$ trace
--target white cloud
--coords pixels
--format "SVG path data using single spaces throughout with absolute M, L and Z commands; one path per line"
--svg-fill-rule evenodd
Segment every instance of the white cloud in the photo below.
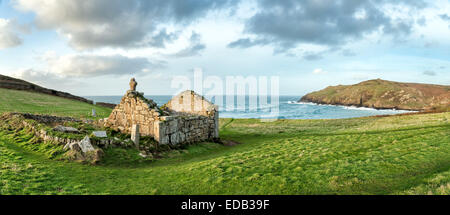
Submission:
M 145 58 L 136 57 L 132 58 L 119 55 L 108 56 L 86 55 L 69 55 L 59 56 L 51 51 L 46 53 L 39 59 L 47 65 L 46 68 L 42 68 L 38 69 L 34 68 L 19 69 L 11 72 L 11 76 L 25 80 L 45 87 L 63 90 L 68 90 L 77 88 L 81 85 L 86 84 L 91 79 L 113 79 L 120 78 L 131 75 L 137 75 L 141 77 L 150 77 L 159 78 L 161 75 L 157 68 L 165 66 L 165 62 L 158 61 L 152 62 Z M 92 86 L 98 86 L 105 83 L 96 83 Z
M 233 0 L 202 1 L 194 0 L 125 0 L 90 0 L 86 1 L 72 0 L 14 0 L 15 7 L 21 10 L 34 12 L 36 15 L 36 23 L 39 28 L 46 29 L 55 29 L 65 35 L 69 40 L 70 45 L 78 49 L 89 49 L 103 47 L 143 47 L 148 46 L 162 48 L 165 43 L 173 41 L 177 37 L 178 31 L 170 32 L 166 30 L 167 25 L 178 25 L 178 28 L 183 28 L 198 18 L 202 17 L 210 11 L 234 6 L 238 2 Z
M 165 61 L 157 61 L 151 62 L 146 58 L 134 57 L 136 58 L 127 57 L 119 55 L 106 56 L 92 55 L 70 55 L 58 56 L 52 52 L 48 52 L 38 59 L 42 61 L 48 66 L 46 68 L 36 69 L 20 69 L 12 73 L 13 76 L 38 83 L 54 84 L 64 80 L 72 80 L 81 78 L 83 79 L 96 77 L 113 76 L 140 75 L 145 75 L 152 74 L 160 68 L 165 66 Z
M 182 49 L 176 53 L 171 55 L 171 56 L 178 57 L 188 57 L 200 55 L 200 52 L 204 50 L 206 47 L 201 41 L 200 35 L 197 33 L 193 31 L 189 40 L 189 46 Z
M 18 35 L 13 23 L 8 19 L 4 19 L 0 18 L 0 50 L 2 49 L 14 47 L 19 45 L 22 44 L 22 40 Z
M 106 75 L 122 75 L 143 73 L 147 72 L 156 67 L 162 66 L 162 63 L 151 63 L 148 59 L 139 57 L 133 58 L 125 57 L 120 55 L 108 56 L 84 55 L 68 55 L 64 56 L 47 58 L 47 61 L 50 73 L 68 77 L 92 77 Z
M 324 69 L 318 68 L 317 68 L 313 70 L 313 74 L 326 74 L 329 72 L 322 70 Z
M 34 83 L 47 87 L 47 86 L 51 86 L 53 87 L 59 83 L 59 85 L 63 84 L 65 85 L 73 83 L 73 81 L 68 81 L 63 78 L 51 73 L 32 69 L 20 69 L 13 73 L 12 76 L 20 79 Z

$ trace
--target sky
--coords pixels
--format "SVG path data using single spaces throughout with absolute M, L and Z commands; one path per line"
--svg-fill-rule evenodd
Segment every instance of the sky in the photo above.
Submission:
M 450 85 L 450 0 L 365 0 L 213 0 L 0 0 L 0 74 L 16 77 L 47 87 L 83 96 L 110 95 L 123 95 L 128 88 L 129 79 L 135 76 L 139 90 L 148 95 L 170 95 L 180 90 L 171 86 L 174 77 L 183 76 L 193 79 L 194 69 L 202 68 L 204 77 L 216 76 L 224 81 L 230 76 L 257 77 L 279 77 L 279 91 L 281 95 L 301 95 L 333 85 L 350 84 L 377 78 L 395 81 Z

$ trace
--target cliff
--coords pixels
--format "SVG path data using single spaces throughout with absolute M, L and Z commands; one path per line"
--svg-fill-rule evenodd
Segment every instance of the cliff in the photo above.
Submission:
M 29 82 L 22 80 L 14 78 L 8 76 L 0 75 L 0 88 L 29 91 L 33 92 L 46 94 L 60 97 L 79 101 L 89 103 L 89 104 L 93 104 L 93 102 L 84 98 L 72 95 L 68 93 L 54 90 L 45 88 Z
M 377 79 L 362 82 L 354 85 L 345 85 L 331 86 L 319 91 L 313 92 L 304 96 L 299 100 L 302 102 L 311 102 L 321 104 L 341 105 L 350 106 L 367 107 L 380 109 L 416 110 L 421 111 L 437 109 L 447 109 L 450 105 L 450 86 L 426 84 L 396 82 Z

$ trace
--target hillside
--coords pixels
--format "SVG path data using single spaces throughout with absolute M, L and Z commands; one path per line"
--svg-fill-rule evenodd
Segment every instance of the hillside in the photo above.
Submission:
M 79 101 L 55 96 L 39 93 L 25 91 L 6 89 L 0 88 L 0 114 L 4 112 L 18 112 L 27 113 L 46 114 L 62 116 L 69 116 L 83 118 L 91 118 L 92 109 L 95 109 L 97 114 L 97 118 L 103 118 L 108 117 L 112 110 L 112 109 L 105 107 L 94 105 Z
M 395 82 L 378 79 L 363 82 L 353 85 L 345 85 L 331 86 L 319 91 L 313 92 L 304 96 L 299 100 L 302 102 L 312 102 L 322 104 L 341 105 L 367 107 L 379 109 L 390 109 L 415 110 L 431 110 L 435 108 L 448 108 L 450 105 L 450 86 L 412 83 L 407 83 Z
M 48 157 L 48 153 L 60 150 L 60 146 L 36 144 L 36 140 L 24 130 L 18 131 L 2 130 L 0 121 L 0 174 L 1 178 L 0 195 L 13 194 L 189 194 L 446 194 L 450 194 L 450 113 L 437 113 L 387 117 L 373 117 L 338 120 L 280 120 L 273 122 L 262 122 L 256 119 L 221 119 L 221 138 L 242 143 L 234 146 L 226 146 L 214 143 L 195 144 L 179 150 L 169 151 L 157 160 L 146 160 L 138 156 L 136 149 L 112 148 L 105 150 L 105 159 L 97 166 L 55 160 Z
M 158 159 L 140 158 L 138 149 L 113 147 L 105 149 L 105 158 L 96 166 L 58 160 L 56 155 L 63 151 L 62 146 L 40 141 L 27 129 L 10 127 L 0 120 L 0 195 L 19 194 L 243 194 L 443 194 L 450 195 L 450 112 L 442 113 L 326 120 L 279 120 L 272 122 L 262 122 L 257 119 L 220 119 L 220 138 L 234 146 L 211 143 L 198 143 L 162 153 Z M 92 108 L 97 109 L 98 119 L 110 115 L 111 109 L 44 94 L 6 89 L 0 89 L 0 112 L 25 112 L 89 118 Z
M 0 88 L 19 90 L 21 90 L 39 93 L 46 94 L 59 97 L 75 100 L 88 103 L 93 105 L 93 102 L 84 98 L 72 95 L 68 93 L 54 90 L 45 88 L 29 82 L 19 79 L 14 78 L 7 76 L 1 75 L 0 73 Z

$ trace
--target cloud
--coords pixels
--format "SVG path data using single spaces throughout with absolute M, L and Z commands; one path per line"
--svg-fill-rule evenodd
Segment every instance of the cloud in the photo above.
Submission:
M 422 17 L 418 19 L 417 18 L 416 23 L 420 26 L 426 26 L 427 22 L 426 18 L 424 17 Z
M 443 14 L 439 16 L 442 20 L 449 22 L 450 22 L 450 16 L 446 14 Z M 448 27 L 450 28 L 450 24 Z
M 323 57 L 322 53 L 306 52 L 302 57 L 306 60 L 312 61 L 319 60 L 323 59 Z
M 348 49 L 344 49 L 341 53 L 343 56 L 348 57 L 352 57 L 358 55 L 353 51 Z
M 50 73 L 66 77 L 93 77 L 107 75 L 123 75 L 144 73 L 156 68 L 164 66 L 164 62 L 151 63 L 148 59 L 139 57 L 135 58 L 131 58 L 119 55 L 109 56 L 83 55 L 65 55 L 67 56 L 51 57 L 47 59 Z
M 165 66 L 165 61 L 156 61 L 152 63 L 145 58 L 130 58 L 118 55 L 112 56 L 78 55 L 55 56 L 54 54 L 48 53 L 41 58 L 47 63 L 48 67 L 47 69 L 21 69 L 14 72 L 12 76 L 45 86 L 57 87 L 59 88 L 76 87 L 81 84 L 80 80 L 89 80 L 87 79 L 103 76 L 108 76 L 139 75 L 143 76 L 150 75 L 154 75 L 154 71 L 161 67 Z
M 87 1 L 71 0 L 36 0 L 32 1 L 22 0 L 14 0 L 15 7 L 24 11 L 30 11 L 36 14 L 36 25 L 42 29 L 55 29 L 68 37 L 70 45 L 78 49 L 88 49 L 102 47 L 138 47 L 147 46 L 164 47 L 164 43 L 172 41 L 177 34 L 167 33 L 163 26 L 168 24 L 172 24 L 180 26 L 185 26 L 197 19 L 206 15 L 208 12 L 231 7 L 237 4 L 238 0 L 219 0 L 215 1 L 203 0 L 185 0 L 181 1 L 175 0 L 91 0 Z
M 440 18 L 445 21 L 450 21 L 450 16 L 446 14 L 442 14 L 438 16 L 440 17 Z
M 322 70 L 324 69 L 318 68 L 313 70 L 313 74 L 325 74 L 329 72 Z
M 167 31 L 165 28 L 163 29 L 153 36 L 152 37 L 150 42 L 149 40 L 149 45 L 154 47 L 161 48 L 165 48 L 165 44 L 168 43 L 170 43 L 177 39 L 179 34 L 178 32 L 176 33 L 167 33 Z
M 69 80 L 67 79 L 51 73 L 43 71 L 31 69 L 23 69 L 17 71 L 12 75 L 13 77 L 28 81 L 45 87 L 59 87 L 57 88 L 64 87 L 74 87 L 78 85 L 79 83 L 73 80 Z
M 3 49 L 14 47 L 21 45 L 23 41 L 22 40 L 18 35 L 17 33 L 18 29 L 16 29 L 17 24 L 16 26 L 11 20 L 7 19 L 4 19 L 0 18 L 0 50 Z
M 264 45 L 269 43 L 270 42 L 263 39 L 255 40 L 253 40 L 249 38 L 242 38 L 228 44 L 227 47 L 230 48 L 248 48 L 257 45 Z
M 436 73 L 433 71 L 427 70 L 423 72 L 424 75 L 431 76 L 436 76 Z
M 176 53 L 171 55 L 171 56 L 180 58 L 184 57 L 188 57 L 200 55 L 200 52 L 204 50 L 207 47 L 201 42 L 201 38 L 200 35 L 193 31 L 189 40 L 190 43 L 189 46 L 181 50 Z
M 259 11 L 246 21 L 244 32 L 250 36 L 242 38 L 230 43 L 227 47 L 234 48 L 246 48 L 258 45 L 273 45 L 275 49 L 288 51 L 296 47 L 301 44 L 312 44 L 321 45 L 334 48 L 342 46 L 354 40 L 358 40 L 371 33 L 378 32 L 395 37 L 409 35 L 412 27 L 415 22 L 409 19 L 392 18 L 384 7 L 387 5 L 405 8 L 424 8 L 426 4 L 421 1 L 397 1 L 393 2 L 385 1 L 377 1 L 371 0 L 365 1 L 307 0 L 303 1 L 287 0 L 283 1 L 263 0 L 258 0 Z

